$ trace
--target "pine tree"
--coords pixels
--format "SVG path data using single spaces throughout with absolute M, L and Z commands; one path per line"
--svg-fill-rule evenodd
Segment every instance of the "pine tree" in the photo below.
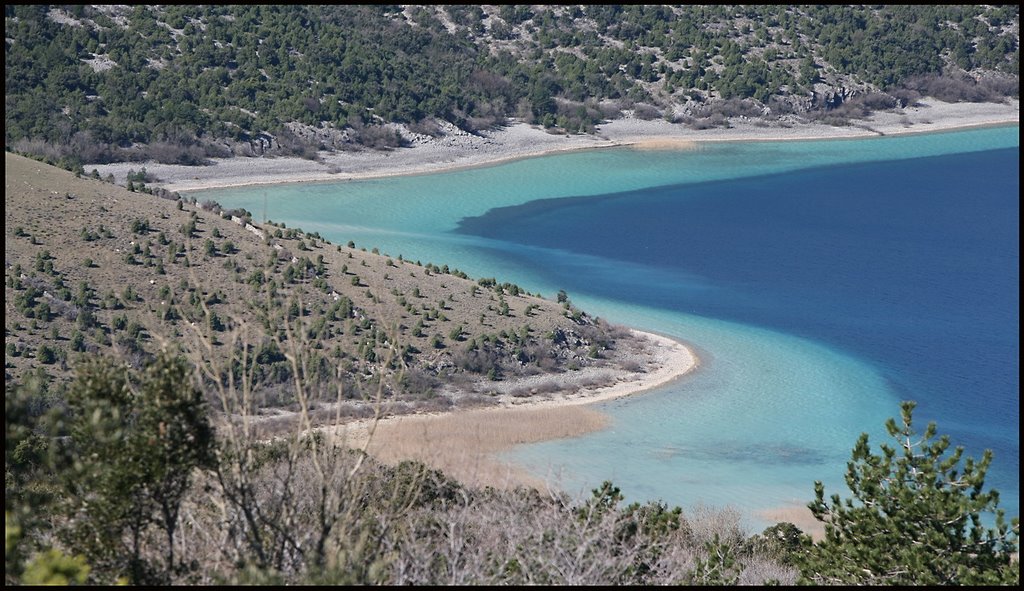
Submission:
M 930 423 L 922 436 L 910 426 L 915 402 L 902 403 L 902 426 L 890 418 L 885 426 L 897 445 L 881 444 L 881 456 L 871 453 L 867 434 L 862 434 L 853 450 L 845 479 L 854 498 L 843 500 L 835 493 L 827 503 L 822 482 L 815 482 L 816 500 L 808 505 L 815 517 L 825 525 L 825 539 L 811 548 L 799 565 L 806 582 L 830 584 L 960 585 L 1019 584 L 1019 565 L 1011 556 L 1016 553 L 1019 534 L 1019 519 L 1015 516 L 1008 526 L 1003 509 L 998 509 L 998 491 L 984 491 L 984 478 L 994 455 L 986 449 L 980 462 L 964 457 L 962 446 L 947 455 L 950 445 L 948 436 L 936 437 L 936 424 Z M 995 528 L 982 526 L 982 514 L 994 515 Z
M 189 369 L 181 359 L 161 353 L 142 375 L 129 375 L 122 366 L 102 357 L 82 363 L 67 399 L 71 410 L 70 468 L 64 476 L 72 518 L 69 541 L 73 550 L 83 553 L 96 572 L 97 582 L 126 573 L 134 584 L 165 582 L 179 568 L 174 553 L 179 510 L 195 468 L 212 466 L 214 459 L 214 435 L 202 393 L 189 383 Z M 166 539 L 164 565 L 150 564 L 143 549 L 161 534 Z M 151 525 L 161 533 L 151 535 Z

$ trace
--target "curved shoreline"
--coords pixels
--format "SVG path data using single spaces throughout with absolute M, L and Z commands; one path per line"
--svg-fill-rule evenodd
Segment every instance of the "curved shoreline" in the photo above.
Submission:
M 626 147 L 641 150 L 684 150 L 697 148 L 702 143 L 839 140 L 849 140 L 943 132 L 1019 124 L 1019 100 L 1006 105 L 933 103 L 895 113 L 883 113 L 841 129 L 818 124 L 800 124 L 790 127 L 770 127 L 743 122 L 731 128 L 697 131 L 663 121 L 616 120 L 601 126 L 597 136 L 555 136 L 521 123 L 479 136 L 448 136 L 387 153 L 342 153 L 326 156 L 326 163 L 290 158 L 233 158 L 209 167 L 176 167 L 145 163 L 149 171 L 166 182 L 155 183 L 168 189 L 186 192 L 297 183 L 323 183 L 439 173 L 503 164 L 517 160 L 573 151 Z M 412 415 L 382 419 L 375 427 L 374 437 L 383 447 L 389 439 L 403 445 L 389 452 L 370 446 L 372 453 L 393 453 L 387 460 L 418 459 L 468 484 L 499 486 L 529 485 L 543 490 L 551 484 L 495 458 L 495 454 L 519 444 L 582 435 L 605 427 L 610 419 L 586 405 L 649 390 L 688 373 L 700 363 L 693 354 L 693 367 L 651 384 L 649 380 L 595 389 L 579 396 L 517 404 L 510 401 L 505 408 L 455 411 L 430 415 Z M 762 517 L 796 522 L 807 532 L 816 524 L 803 506 L 763 511 Z M 337 433 L 353 446 L 369 445 L 369 420 L 345 424 Z M 497 429 L 509 425 L 520 428 L 520 437 L 511 443 L 500 439 Z M 129 168 L 138 168 L 142 163 L 110 165 L 100 173 L 112 172 L 121 180 Z M 187 176 L 198 171 L 210 173 L 203 178 Z M 551 428 L 552 423 L 570 427 L 559 431 Z M 542 429 L 530 430 L 530 425 L 541 425 Z M 328 173 L 330 165 L 342 168 Z
M 503 488 L 524 485 L 544 489 L 554 484 L 530 474 L 520 467 L 497 459 L 495 455 L 518 445 L 556 439 L 581 436 L 605 428 L 610 422 L 609 416 L 588 406 L 592 404 L 642 393 L 668 384 L 692 373 L 701 363 L 690 348 L 678 340 L 648 332 L 632 330 L 634 335 L 652 342 L 654 349 L 647 368 L 640 372 L 628 372 L 614 383 L 583 387 L 575 392 L 561 391 L 549 399 L 524 400 L 507 396 L 501 397 L 498 408 L 472 409 L 358 420 L 322 430 L 342 439 L 346 445 L 366 450 L 382 461 L 392 463 L 407 459 L 418 460 L 455 478 L 465 484 Z
M 1010 100 L 1006 103 L 948 103 L 923 98 L 917 105 L 897 111 L 879 112 L 845 127 L 835 127 L 817 123 L 773 124 L 741 119 L 724 128 L 697 130 L 662 120 L 616 119 L 600 125 L 595 135 L 555 135 L 524 123 L 515 123 L 503 128 L 474 135 L 458 130 L 438 138 L 417 139 L 412 146 L 384 152 L 322 152 L 319 162 L 295 157 L 214 159 L 211 166 L 164 165 L 152 162 L 97 165 L 85 164 L 85 171 L 95 169 L 103 176 L 114 174 L 116 182 L 124 182 L 129 170 L 144 167 L 159 180 L 151 184 L 171 191 L 194 192 L 221 189 L 299 183 L 324 183 L 438 173 L 503 164 L 522 159 L 583 150 L 629 147 L 636 149 L 693 149 L 702 143 L 839 140 L 940 132 L 1019 124 L 1019 100 Z
M 583 387 L 575 394 L 564 394 L 548 400 L 506 398 L 502 400 L 502 407 L 534 409 L 592 404 L 635 395 L 672 383 L 691 373 L 700 366 L 700 361 L 692 349 L 679 340 L 652 332 L 630 329 L 631 333 L 636 337 L 654 342 L 656 353 L 653 361 L 654 369 L 645 369 L 642 374 L 636 372 L 624 378 L 620 377 L 617 383 L 599 386 Z

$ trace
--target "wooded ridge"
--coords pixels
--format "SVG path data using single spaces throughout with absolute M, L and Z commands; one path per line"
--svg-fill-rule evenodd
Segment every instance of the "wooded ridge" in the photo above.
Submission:
M 5 6 L 6 146 L 74 169 L 84 163 L 155 160 L 165 163 L 200 164 L 210 157 L 292 154 L 315 159 L 318 150 L 387 149 L 403 145 L 417 134 L 440 135 L 440 120 L 472 132 L 503 125 L 513 118 L 561 133 L 589 133 L 601 122 L 626 115 L 667 120 L 700 128 L 728 125 L 729 118 L 824 121 L 840 125 L 871 111 L 909 104 L 922 94 L 945 100 L 995 101 L 1019 94 L 1019 10 L 1018 6 L 669 5 L 430 5 L 247 5 L 81 6 Z

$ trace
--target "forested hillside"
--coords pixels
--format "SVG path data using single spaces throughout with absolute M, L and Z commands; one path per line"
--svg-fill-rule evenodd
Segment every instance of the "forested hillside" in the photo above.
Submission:
M 1019 10 L 1018 6 L 797 6 L 775 5 L 739 6 L 544 6 L 250 5 L 80 6 L 5 6 L 6 146 L 73 168 L 81 164 L 153 159 L 167 163 L 197 164 L 212 156 L 285 154 L 315 157 L 317 149 L 387 148 L 402 145 L 409 133 L 439 134 L 438 119 L 471 131 L 502 125 L 512 118 L 567 133 L 590 132 L 601 122 L 627 113 L 642 118 L 660 117 L 696 126 L 723 125 L 730 116 L 777 118 L 793 115 L 839 122 L 927 94 L 945 100 L 988 101 L 1019 93 Z

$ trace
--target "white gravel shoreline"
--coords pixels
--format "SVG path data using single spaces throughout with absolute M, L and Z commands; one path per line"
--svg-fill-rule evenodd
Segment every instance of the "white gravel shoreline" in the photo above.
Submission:
M 184 192 L 227 187 L 300 182 L 324 182 L 438 172 L 460 168 L 494 164 L 505 161 L 563 151 L 626 146 L 655 149 L 692 147 L 696 142 L 736 141 L 768 141 L 857 138 L 941 131 L 972 127 L 1019 123 L 1019 100 L 1015 99 L 1002 103 L 948 103 L 924 98 L 916 106 L 897 111 L 876 113 L 869 118 L 846 127 L 834 127 L 816 123 L 778 124 L 750 121 L 734 121 L 729 128 L 697 130 L 662 120 L 617 119 L 599 126 L 595 135 L 556 135 L 523 123 L 514 123 L 504 128 L 475 135 L 455 129 L 442 137 L 418 139 L 409 147 L 384 152 L 373 151 L 322 153 L 320 162 L 295 157 L 214 159 L 214 164 L 207 166 L 166 165 L 154 162 L 83 165 L 86 173 L 96 169 L 103 178 L 112 173 L 117 183 L 124 185 L 128 171 L 145 168 L 159 180 L 151 184 L 172 191 Z

